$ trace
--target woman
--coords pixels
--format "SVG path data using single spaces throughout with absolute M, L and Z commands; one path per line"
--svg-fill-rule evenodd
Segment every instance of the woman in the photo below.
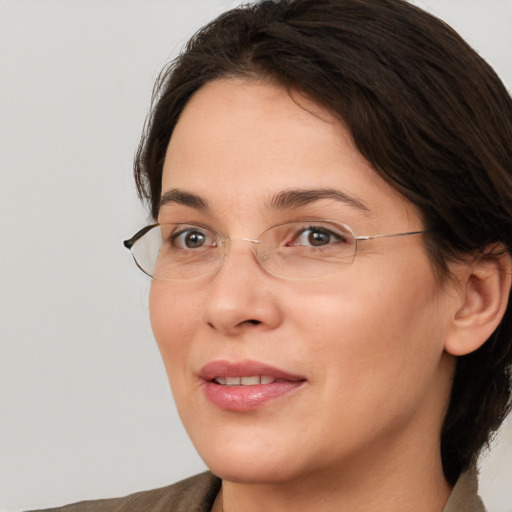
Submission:
M 123 498 L 74 504 L 65 510 L 215 511 L 393 511 L 400 510 L 462 512 L 485 510 L 476 492 L 475 465 L 478 455 L 509 410 L 512 351 L 510 306 L 512 227 L 512 101 L 491 68 L 445 24 L 402 0 L 280 0 L 260 2 L 225 13 L 194 36 L 181 56 L 162 73 L 149 120 L 136 158 L 135 175 L 141 197 L 148 201 L 155 222 L 127 241 L 141 270 L 153 277 L 150 298 L 151 324 L 165 364 L 180 416 L 197 450 L 211 471 L 169 487 Z

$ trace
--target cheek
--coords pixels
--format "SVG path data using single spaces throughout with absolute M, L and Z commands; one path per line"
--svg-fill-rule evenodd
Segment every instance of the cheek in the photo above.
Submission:
M 443 312 L 439 290 L 428 268 L 422 273 L 421 263 L 412 271 L 408 272 L 402 268 L 392 275 L 388 273 L 347 276 L 342 290 L 338 289 L 315 294 L 303 293 L 302 306 L 295 304 L 302 313 L 295 319 L 300 331 L 309 338 L 308 345 L 310 360 L 315 362 L 319 370 L 326 366 L 334 369 L 332 378 L 350 375 L 350 382 L 367 388 L 370 382 L 380 381 L 379 388 L 384 383 L 399 385 L 402 379 L 413 380 L 431 377 L 443 352 L 446 325 L 443 321 Z
M 179 292 L 178 286 L 153 280 L 151 287 L 149 302 L 150 319 L 153 332 L 170 379 L 173 367 L 183 367 L 183 361 L 186 357 L 188 349 L 198 322 L 199 314 L 199 305 L 190 300 L 184 301 L 184 294 Z

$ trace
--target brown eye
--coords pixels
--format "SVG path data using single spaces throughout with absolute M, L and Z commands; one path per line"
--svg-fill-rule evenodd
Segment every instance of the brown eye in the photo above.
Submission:
M 328 232 L 317 230 L 311 230 L 307 237 L 310 245 L 315 246 L 320 246 L 328 244 L 331 240 L 331 236 Z
M 183 230 L 173 235 L 172 240 L 173 245 L 179 248 L 184 249 L 197 249 L 202 247 L 206 245 L 215 245 L 213 239 L 209 240 L 209 237 L 206 231 L 199 230 L 196 228 L 194 229 L 189 229 Z
M 186 246 L 189 248 L 195 248 L 200 247 L 204 244 L 205 240 L 205 236 L 201 233 L 197 232 L 192 232 L 187 234 L 184 241 Z
M 344 238 L 330 230 L 320 227 L 308 227 L 297 234 L 295 239 L 293 245 L 300 246 L 320 247 L 339 242 L 343 242 Z

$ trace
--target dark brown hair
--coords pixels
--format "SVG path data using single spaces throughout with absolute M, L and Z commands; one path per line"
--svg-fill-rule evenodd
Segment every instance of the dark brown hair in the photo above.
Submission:
M 135 160 L 135 176 L 140 196 L 149 202 L 154 218 L 158 215 L 162 171 L 167 145 L 183 108 L 192 95 L 206 82 L 223 77 L 267 78 L 308 95 L 339 118 L 349 130 L 358 149 L 380 175 L 419 208 L 428 234 L 427 244 L 434 266 L 442 276 L 447 274 L 447 261 L 483 251 L 491 244 L 502 243 L 510 254 L 512 247 L 512 100 L 494 71 L 447 24 L 402 0 L 266 0 L 231 10 L 204 27 L 189 42 L 180 56 L 163 71 L 156 85 L 152 107 Z M 462 470 L 467 469 L 502 422 L 510 407 L 512 350 L 512 312 L 510 304 L 499 327 L 483 347 L 469 355 L 458 358 L 450 402 L 442 430 L 441 451 L 446 480 L 453 484 Z

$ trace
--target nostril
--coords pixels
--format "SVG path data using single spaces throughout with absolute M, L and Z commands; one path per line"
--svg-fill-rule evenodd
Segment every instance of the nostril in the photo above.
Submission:
M 260 320 L 250 319 L 249 320 L 243 321 L 239 323 L 236 327 L 240 327 L 244 325 L 244 324 L 255 325 L 259 325 L 263 323 Z M 216 330 L 217 328 L 214 322 L 206 322 L 207 326 L 212 329 Z

